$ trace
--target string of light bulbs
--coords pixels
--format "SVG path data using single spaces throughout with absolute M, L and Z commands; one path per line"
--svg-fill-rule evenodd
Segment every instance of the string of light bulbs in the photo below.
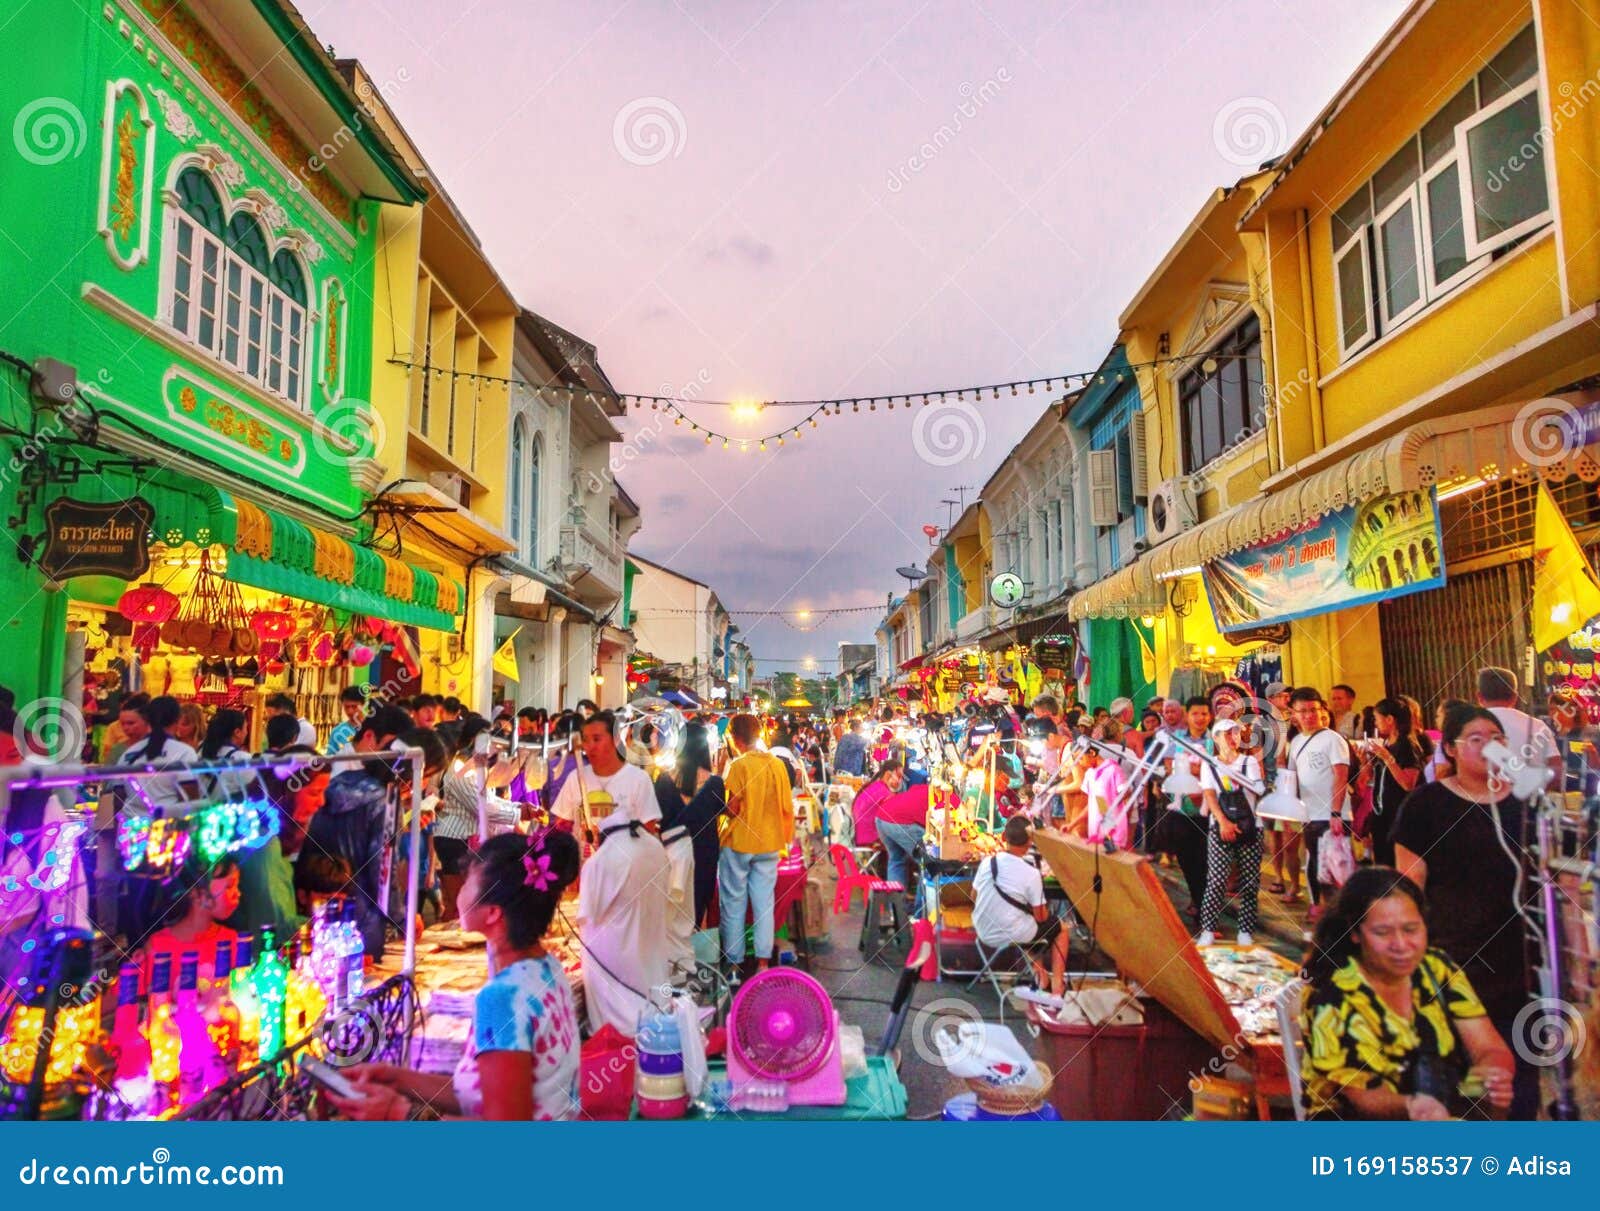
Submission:
M 648 405 L 651 411 L 665 411 L 707 436 L 708 443 L 715 440 L 749 443 L 774 440 L 781 435 L 798 435 L 800 427 L 824 415 L 841 416 L 846 405 L 856 414 L 865 403 L 868 412 L 876 412 L 880 403 L 888 410 L 967 400 L 979 403 L 987 395 L 991 402 L 1000 400 L 1004 391 L 1009 398 L 1058 390 L 1065 392 L 1087 388 L 1092 383 L 1125 382 L 1130 371 L 1167 365 L 1242 359 L 1244 354 L 1208 353 L 1161 357 L 1109 370 L 1101 366 L 1094 370 L 962 387 L 816 399 L 708 399 L 629 392 L 597 391 L 592 387 L 552 381 L 534 382 L 520 377 L 492 375 L 391 358 L 389 363 L 438 376 L 520 386 L 542 394 L 548 392 L 584 397 L 591 403 L 610 397 L 637 411 Z M 787 426 L 762 438 L 724 434 L 690 420 L 683 408 L 722 408 L 751 419 L 770 409 L 808 409 L 807 416 L 797 425 Z
M 883 613 L 884 603 L 880 602 L 875 604 L 858 606 L 753 610 L 755 609 L 723 609 L 726 615 L 743 617 L 793 617 L 803 620 L 813 617 L 868 613 Z M 677 615 L 700 614 L 705 611 L 684 607 L 661 607 L 634 611 L 632 617 L 646 617 L 662 615 Z

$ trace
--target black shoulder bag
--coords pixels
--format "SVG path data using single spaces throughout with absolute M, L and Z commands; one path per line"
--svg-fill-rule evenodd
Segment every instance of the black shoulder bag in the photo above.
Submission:
M 1242 846 L 1254 841 L 1259 831 L 1259 824 L 1255 813 L 1242 787 L 1235 785 L 1224 787 L 1219 784 L 1232 781 L 1219 774 L 1218 806 L 1223 816 L 1238 828 L 1238 835 L 1231 844 Z

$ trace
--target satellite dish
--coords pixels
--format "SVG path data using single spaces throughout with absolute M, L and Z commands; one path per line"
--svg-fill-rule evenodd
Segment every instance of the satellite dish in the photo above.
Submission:
M 922 527 L 922 531 L 930 540 L 937 537 L 939 533 L 939 529 L 936 525 L 926 524 Z
M 927 573 L 922 569 L 910 566 L 903 566 L 896 569 L 898 574 L 914 584 L 927 578 Z

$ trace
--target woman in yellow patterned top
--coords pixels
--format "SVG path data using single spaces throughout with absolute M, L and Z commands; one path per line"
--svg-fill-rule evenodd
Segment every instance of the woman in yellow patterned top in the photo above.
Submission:
M 1311 986 L 1302 1017 L 1304 1044 L 1302 1075 L 1308 1114 L 1313 1119 L 1438 1119 L 1503 1113 L 1511 1102 L 1513 1059 L 1462 970 L 1440 950 L 1429 950 L 1421 891 L 1414 883 L 1390 868 L 1366 868 L 1355 873 L 1319 923 L 1306 966 Z

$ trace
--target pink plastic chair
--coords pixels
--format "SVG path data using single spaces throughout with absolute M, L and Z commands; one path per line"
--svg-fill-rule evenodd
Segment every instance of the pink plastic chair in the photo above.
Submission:
M 879 879 L 872 875 L 861 871 L 854 856 L 848 848 L 840 844 L 830 846 L 830 855 L 836 870 L 837 881 L 833 909 L 836 915 L 849 912 L 855 891 L 862 891 L 864 908 L 872 891 L 904 892 L 904 886 L 897 881 Z

